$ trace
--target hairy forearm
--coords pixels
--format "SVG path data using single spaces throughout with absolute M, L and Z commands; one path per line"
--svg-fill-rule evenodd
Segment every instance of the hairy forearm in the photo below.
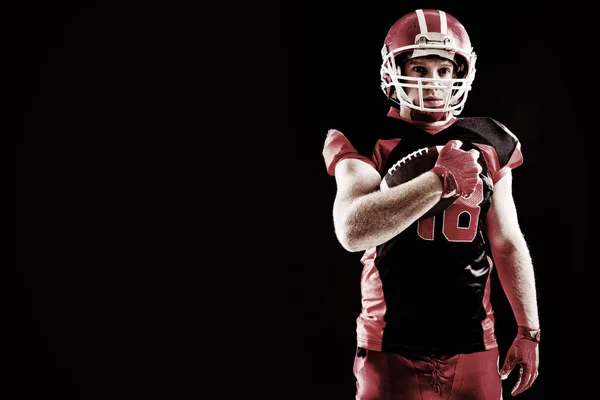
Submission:
M 533 328 L 539 328 L 539 319 L 537 303 L 537 297 L 534 271 L 528 247 L 524 239 L 505 245 L 503 249 L 498 249 L 493 253 L 500 282 L 513 311 L 517 324 Z
M 399 186 L 382 191 L 373 192 L 355 199 L 344 216 L 339 218 L 336 223 L 336 232 L 343 246 L 350 251 L 362 251 L 381 244 L 399 234 L 439 201 L 443 188 L 438 176 L 431 172 L 426 172 L 418 177 Z

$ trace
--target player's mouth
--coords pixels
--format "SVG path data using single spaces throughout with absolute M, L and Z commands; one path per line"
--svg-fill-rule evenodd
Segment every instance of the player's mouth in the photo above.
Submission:
M 426 99 L 425 97 L 423 102 L 425 107 L 434 108 L 443 108 L 444 106 L 444 100 L 440 98 L 434 97 L 427 97 Z

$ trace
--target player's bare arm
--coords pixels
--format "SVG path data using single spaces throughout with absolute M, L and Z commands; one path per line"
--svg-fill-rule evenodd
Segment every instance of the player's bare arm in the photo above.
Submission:
M 512 193 L 512 176 L 510 172 L 495 184 L 491 206 L 486 219 L 486 227 L 500 282 L 509 301 L 518 325 L 526 326 L 532 328 L 539 328 L 539 321 L 536 300 L 536 292 L 533 266 L 528 247 L 519 225 L 517 213 Z
M 519 226 L 516 208 L 512 194 L 512 175 L 508 172 L 495 186 L 491 206 L 486 219 L 486 227 L 488 231 L 492 253 L 494 257 L 500 282 L 513 311 L 514 316 L 519 327 L 518 332 L 505 358 L 501 371 L 501 378 L 505 380 L 514 368 L 518 366 L 518 379 L 511 391 L 513 396 L 521 393 L 529 388 L 537 378 L 539 365 L 539 349 L 537 345 L 540 336 L 534 333 L 540 328 L 539 319 L 536 302 L 536 291 L 533 266 L 528 247 Z
M 383 243 L 397 235 L 409 226 L 440 200 L 443 187 L 439 178 L 435 173 L 428 171 L 408 182 L 384 191 L 380 191 L 381 176 L 373 167 L 359 160 L 349 158 L 340 161 L 335 167 L 335 175 L 337 186 L 337 193 L 334 201 L 333 210 L 334 225 L 337 238 L 343 247 L 347 250 L 353 252 L 363 251 Z

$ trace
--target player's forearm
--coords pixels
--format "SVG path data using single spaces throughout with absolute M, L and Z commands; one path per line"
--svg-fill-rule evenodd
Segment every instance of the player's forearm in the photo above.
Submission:
M 505 293 L 513 311 L 517 324 L 533 328 L 539 328 L 539 319 L 537 303 L 537 297 L 534 272 L 531 258 L 526 244 L 524 240 L 520 240 L 513 244 L 507 245 L 502 249 L 498 249 L 494 252 L 494 256 L 499 279 Z
M 344 216 L 336 222 L 336 233 L 344 248 L 350 251 L 363 251 L 383 243 L 400 233 L 414 222 L 440 200 L 442 185 L 438 176 L 431 172 L 427 172 L 416 178 L 399 186 L 394 187 L 384 191 L 378 191 L 355 199 Z

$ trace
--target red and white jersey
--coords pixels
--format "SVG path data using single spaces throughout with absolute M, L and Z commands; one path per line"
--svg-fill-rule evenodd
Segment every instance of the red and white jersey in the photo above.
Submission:
M 508 171 L 521 165 L 523 160 L 519 141 L 505 126 L 491 118 L 454 118 L 447 124 L 425 131 L 423 127 L 403 120 L 392 111 L 382 126 L 379 138 L 369 154 L 361 154 L 341 131 L 333 129 L 328 132 L 323 151 L 327 170 L 330 175 L 335 175 L 335 164 L 342 159 L 350 157 L 359 159 L 371 165 L 383 176 L 394 163 L 406 155 L 420 148 L 444 144 L 453 138 L 463 141 L 462 150 L 474 148 L 480 151 L 479 161 L 482 166 L 481 180 L 475 192 L 468 199 L 460 198 L 440 214 L 417 221 L 391 240 L 365 252 L 361 259 L 363 266 L 361 282 L 362 308 L 357 321 L 357 346 L 377 351 L 440 353 L 469 353 L 496 347 L 493 310 L 490 301 L 490 286 L 491 272 L 494 265 L 484 226 L 485 217 L 491 203 L 494 186 Z

